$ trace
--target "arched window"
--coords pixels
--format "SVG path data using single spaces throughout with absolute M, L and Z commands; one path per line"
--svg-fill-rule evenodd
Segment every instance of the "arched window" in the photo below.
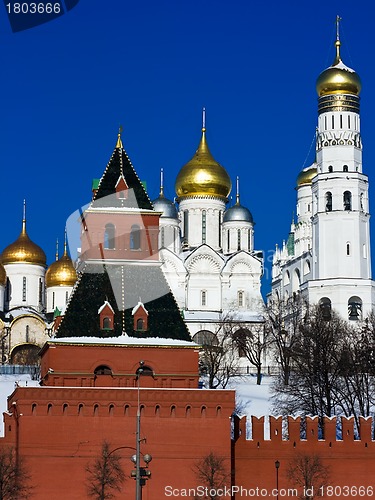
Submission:
M 362 192 L 360 195 L 360 209 L 363 213 L 364 209 L 364 195 Z
M 227 233 L 227 252 L 229 252 L 230 248 L 230 231 L 228 228 Z
M 362 301 L 359 297 L 355 296 L 352 296 L 348 301 L 348 316 L 349 320 L 354 320 L 352 321 L 361 320 L 362 318 Z
M 198 332 L 193 336 L 193 340 L 196 344 L 204 346 L 214 346 L 218 345 L 218 341 L 216 335 L 213 333 L 207 330 L 202 330 Z
M 243 307 L 244 305 L 244 292 L 242 291 L 238 291 L 238 307 Z
M 344 210 L 349 211 L 352 209 L 352 195 L 350 191 L 345 191 L 343 194 L 343 202 Z
M 331 301 L 329 298 L 325 297 L 321 299 L 320 298 L 319 305 L 321 309 L 323 318 L 326 320 L 330 320 L 331 318 Z
M 94 370 L 94 374 L 97 375 L 112 375 L 112 371 L 111 368 L 106 365 L 100 365 Z
M 350 244 L 351 243 L 347 242 L 346 247 L 346 255 L 349 256 L 350 256 Z
M 343 168 L 343 172 L 348 172 L 348 165 L 344 165 Z
M 328 191 L 325 196 L 326 202 L 326 211 L 332 211 L 332 193 Z
M 137 325 L 137 330 L 141 331 L 144 330 L 144 322 L 143 318 L 138 318 L 137 320 L 136 327 Z
M 103 320 L 103 329 L 112 329 L 111 320 L 109 317 L 104 317 Z
M 114 249 L 115 247 L 115 227 L 113 224 L 109 223 L 105 225 L 104 242 L 104 248 L 107 249 Z
M 288 285 L 290 282 L 290 275 L 289 271 L 286 271 L 284 275 L 284 285 Z
M 304 263 L 304 275 L 306 275 L 310 273 L 311 267 L 309 259 L 308 261 L 307 259 Z
M 137 250 L 141 248 L 140 227 L 137 225 L 132 225 L 131 229 L 130 238 L 130 249 L 133 250 Z
M 333 172 L 333 167 L 331 164 L 328 168 L 328 172 L 331 173 Z
M 25 301 L 26 301 L 27 287 L 27 281 L 26 277 L 23 277 L 23 283 L 22 296 L 22 300 Z
M 241 250 L 241 231 L 239 228 L 237 231 L 237 249 L 238 251 Z
M 299 291 L 300 283 L 300 273 L 299 269 L 295 269 L 293 273 L 293 280 L 292 287 L 292 291 L 295 292 Z
M 206 306 L 207 304 L 207 292 L 204 290 L 202 290 L 201 293 L 201 306 Z

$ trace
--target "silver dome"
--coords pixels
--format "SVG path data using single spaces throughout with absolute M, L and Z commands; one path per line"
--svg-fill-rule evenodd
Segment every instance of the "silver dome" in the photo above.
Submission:
M 242 206 L 242 205 L 236 203 L 236 204 L 225 211 L 223 219 L 223 222 L 236 221 L 240 221 L 247 222 L 253 224 L 254 224 L 254 221 L 251 213 L 247 208 Z
M 164 197 L 164 195 L 159 195 L 159 197 L 152 202 L 154 207 L 154 210 L 158 212 L 162 212 L 162 213 L 161 217 L 166 218 L 178 219 L 178 215 L 176 207 L 173 202 Z

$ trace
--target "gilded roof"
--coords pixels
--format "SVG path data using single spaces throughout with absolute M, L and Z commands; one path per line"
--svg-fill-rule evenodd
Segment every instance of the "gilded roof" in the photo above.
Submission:
M 1 257 L 1 261 L 3 264 L 18 263 L 24 263 L 35 264 L 43 266 L 46 266 L 46 256 L 43 250 L 38 245 L 31 241 L 26 231 L 26 220 L 24 217 L 22 224 L 22 229 L 20 234 L 16 241 L 6 247 L 2 253 Z

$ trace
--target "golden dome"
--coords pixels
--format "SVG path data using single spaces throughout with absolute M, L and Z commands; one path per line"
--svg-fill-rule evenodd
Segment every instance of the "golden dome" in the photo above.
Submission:
M 227 199 L 231 189 L 231 181 L 224 167 L 219 164 L 212 156 L 206 141 L 205 133 L 206 129 L 203 126 L 201 140 L 193 158 L 186 164 L 182 168 L 179 173 L 176 180 L 175 187 L 176 192 L 179 199 L 192 196 L 212 196 Z
M 336 48 L 336 56 L 332 65 L 321 73 L 317 79 L 316 88 L 319 97 L 332 94 L 352 94 L 358 96 L 361 90 L 361 82 L 358 74 L 352 69 L 346 66 L 341 60 L 340 49 L 341 44 L 340 40 L 336 40 L 335 44 Z
M 6 285 L 7 279 L 6 272 L 4 267 L 0 262 L 0 286 L 4 286 Z
M 38 245 L 31 241 L 26 231 L 26 220 L 24 216 L 22 223 L 22 230 L 20 235 L 16 241 L 5 248 L 1 256 L 1 261 L 3 264 L 18 263 L 26 263 L 40 265 L 46 267 L 46 256 L 43 250 Z
M 61 258 L 57 260 L 50 265 L 46 273 L 45 278 L 47 288 L 55 286 L 65 286 L 69 287 L 74 285 L 77 279 L 77 274 L 72 261 L 67 252 L 66 242 L 64 248 L 64 252 Z
M 299 187 L 303 185 L 307 185 L 312 183 L 312 179 L 317 175 L 317 169 L 315 164 L 312 164 L 312 165 L 302 170 L 299 174 L 297 178 L 297 186 Z

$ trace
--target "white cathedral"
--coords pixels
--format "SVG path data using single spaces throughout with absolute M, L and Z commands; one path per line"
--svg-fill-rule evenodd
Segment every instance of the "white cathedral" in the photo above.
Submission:
M 375 303 L 374 284 L 371 278 L 368 184 L 368 178 L 362 171 L 362 146 L 360 134 L 359 97 L 361 86 L 359 76 L 341 61 L 340 40 L 337 36 L 335 60 L 332 65 L 321 73 L 317 81 L 318 103 L 318 122 L 316 142 L 316 161 L 297 177 L 297 221 L 293 221 L 287 241 L 274 252 L 272 271 L 272 295 L 284 301 L 298 292 L 312 304 L 321 304 L 326 310 L 334 309 L 344 318 L 358 321 L 373 309 Z M 245 325 L 263 322 L 264 304 L 260 290 L 263 271 L 263 252 L 254 250 L 254 222 L 250 211 L 240 203 L 238 179 L 235 204 L 228 206 L 232 185 L 228 173 L 213 157 L 208 147 L 204 122 L 201 139 L 191 160 L 182 167 L 176 178 L 176 203 L 164 197 L 162 181 L 159 197 L 153 201 L 154 210 L 160 214 L 159 229 L 159 258 L 165 275 L 193 339 L 202 342 L 216 332 L 219 324 L 227 319 Z M 47 268 L 44 251 L 30 239 L 26 230 L 26 217 L 24 212 L 21 234 L 18 239 L 2 251 L 0 269 L 0 329 L 2 362 L 30 364 L 38 349 L 53 332 L 54 322 L 64 311 L 77 279 L 77 272 L 67 252 L 65 243 L 63 255 Z

